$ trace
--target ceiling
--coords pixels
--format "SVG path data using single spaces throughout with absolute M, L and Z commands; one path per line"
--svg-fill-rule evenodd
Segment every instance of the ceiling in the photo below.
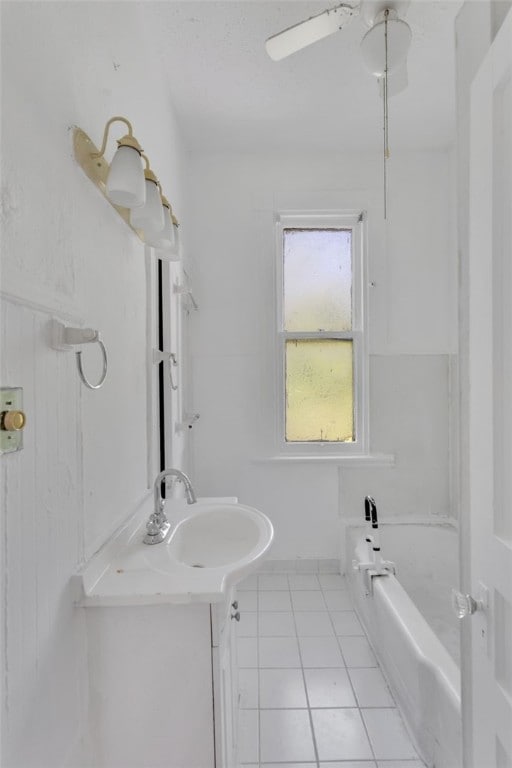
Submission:
M 279 62 L 272 61 L 265 52 L 264 43 L 268 36 L 336 4 L 336 0 L 275 0 L 271 2 L 255 0 L 174 1 L 144 3 L 144 15 L 164 71 L 167 75 L 169 88 L 188 147 L 195 150 L 224 151 L 358 151 L 379 150 L 382 146 L 382 103 L 375 78 L 365 70 L 360 53 L 360 42 L 367 29 L 359 18 L 337 33 Z M 440 148 L 450 145 L 454 138 L 455 112 L 454 20 L 462 0 L 412 0 L 405 17 L 412 30 L 412 43 L 408 58 L 409 87 L 389 101 L 390 149 Z

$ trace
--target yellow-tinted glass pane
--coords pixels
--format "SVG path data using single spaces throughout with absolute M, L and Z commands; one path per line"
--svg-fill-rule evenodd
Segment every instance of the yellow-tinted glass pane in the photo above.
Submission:
M 354 440 L 353 345 L 351 340 L 316 339 L 312 340 L 286 340 L 286 441 L 314 441 L 345 442 Z
M 284 229 L 284 329 L 288 331 L 346 331 L 352 328 L 352 283 L 351 230 L 336 229 Z

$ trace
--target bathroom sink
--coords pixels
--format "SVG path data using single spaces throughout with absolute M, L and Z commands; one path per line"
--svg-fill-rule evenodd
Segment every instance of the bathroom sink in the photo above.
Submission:
M 191 567 L 200 568 L 216 568 L 236 563 L 249 557 L 254 557 L 269 538 L 270 533 L 268 520 L 257 510 L 238 505 L 209 505 L 182 521 L 173 532 L 167 545 L 170 557 Z
M 147 562 L 153 567 L 163 571 L 175 571 L 175 564 L 198 569 L 222 569 L 232 571 L 255 564 L 267 550 L 273 538 L 273 528 L 267 517 L 256 509 L 236 503 L 199 503 L 188 506 L 189 514 L 172 528 L 167 541 L 153 546 L 145 551 Z
M 84 605 L 137 605 L 162 603 L 217 602 L 225 599 L 226 590 L 256 570 L 272 544 L 274 533 L 270 520 L 257 509 L 230 500 L 218 499 L 201 500 L 189 505 L 183 500 L 169 500 L 166 504 L 166 512 L 171 525 L 171 530 L 164 541 L 150 546 L 142 543 L 149 512 L 147 508 L 122 529 L 93 560 L 82 574 Z

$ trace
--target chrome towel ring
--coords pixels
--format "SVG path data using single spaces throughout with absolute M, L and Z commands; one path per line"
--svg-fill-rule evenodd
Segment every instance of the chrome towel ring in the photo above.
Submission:
M 82 350 L 75 351 L 77 368 L 82 383 L 88 388 L 94 390 L 100 389 L 103 385 L 107 376 L 108 362 L 107 354 L 105 346 L 100 337 L 99 331 L 88 328 L 79 328 L 67 326 L 53 318 L 52 335 L 52 345 L 54 349 L 65 351 L 72 350 L 74 347 L 95 342 L 99 344 L 102 354 L 102 372 L 99 380 L 96 384 L 92 384 L 84 372 L 82 358 Z
M 101 377 L 97 384 L 91 384 L 84 372 L 82 364 L 82 351 L 76 351 L 76 358 L 77 366 L 80 378 L 85 386 L 94 390 L 100 389 L 103 385 L 107 376 L 108 362 L 106 349 L 104 344 L 98 337 L 96 340 L 102 351 L 103 361 Z

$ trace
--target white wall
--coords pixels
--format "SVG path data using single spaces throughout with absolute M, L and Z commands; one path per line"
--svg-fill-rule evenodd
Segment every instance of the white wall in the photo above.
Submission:
M 384 514 L 451 515 L 450 434 L 452 426 L 450 406 L 451 388 L 456 371 L 457 331 L 457 285 L 452 156 L 448 151 L 428 151 L 392 157 L 389 169 L 389 226 L 383 225 L 381 157 L 369 155 L 296 154 L 284 155 L 192 155 L 188 185 L 192 226 L 190 245 L 195 264 L 194 285 L 200 308 L 193 325 L 194 407 L 202 416 L 194 431 L 194 478 L 202 495 L 233 494 L 268 513 L 276 528 L 273 558 L 316 557 L 332 558 L 339 555 L 339 515 L 361 514 L 364 494 L 373 493 Z M 396 454 L 395 468 L 345 468 L 330 464 L 278 463 L 267 461 L 273 454 L 275 383 L 274 357 L 275 247 L 273 217 L 276 210 L 355 208 L 368 209 L 370 294 L 369 309 L 371 392 L 371 450 Z
M 73 160 L 71 125 L 80 125 L 99 146 L 106 120 L 115 114 L 127 115 L 159 174 L 164 188 L 186 230 L 181 194 L 182 155 L 176 122 L 169 100 L 165 75 L 154 56 L 141 5 L 133 3 L 2 3 L 2 385 L 24 387 L 27 421 L 23 452 L 2 457 L 2 628 L 2 765 L 6 768 L 54 768 L 93 764 L 87 757 L 87 653 L 82 613 L 74 607 L 71 577 L 79 566 L 132 511 L 147 492 L 146 377 L 146 289 L 144 248 Z M 73 354 L 55 352 L 48 346 L 50 316 L 101 329 L 109 354 L 109 374 L 103 389 L 93 393 L 79 384 Z M 92 379 L 98 368 L 97 351 L 91 348 L 83 354 Z M 123 135 L 122 125 L 113 136 Z

